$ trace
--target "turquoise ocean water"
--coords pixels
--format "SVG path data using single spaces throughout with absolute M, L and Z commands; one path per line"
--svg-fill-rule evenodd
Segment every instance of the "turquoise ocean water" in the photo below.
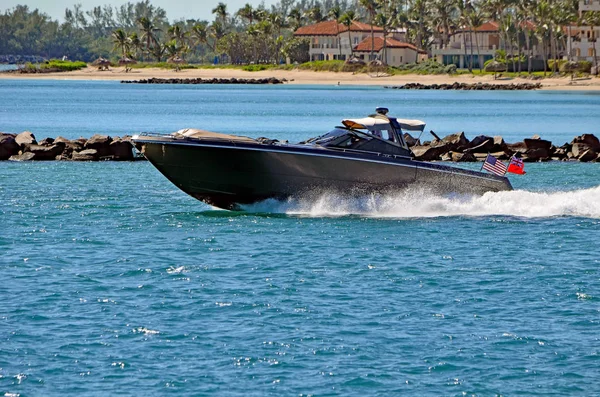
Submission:
M 433 395 L 600 395 L 600 260 L 596 248 L 600 239 L 600 164 L 562 163 L 526 164 L 527 176 L 511 178 L 516 190 L 481 196 L 432 196 L 418 190 L 349 200 L 331 195 L 282 202 L 270 201 L 247 207 L 245 212 L 217 211 L 181 193 L 147 163 L 0 162 L 0 394 L 13 396 L 104 395 Z M 464 130 L 470 138 L 481 133 L 502 135 L 511 142 L 536 134 L 560 144 L 585 131 L 600 135 L 599 95 L 591 93 L 541 92 L 398 92 L 376 88 L 290 87 L 123 86 L 113 82 L 0 81 L 0 131 L 32 131 L 38 136 L 89 136 L 95 132 L 119 135 L 141 131 L 167 132 L 187 127 L 296 140 L 320 134 L 344 117 L 359 117 L 384 104 L 395 114 L 425 120 L 439 135 Z

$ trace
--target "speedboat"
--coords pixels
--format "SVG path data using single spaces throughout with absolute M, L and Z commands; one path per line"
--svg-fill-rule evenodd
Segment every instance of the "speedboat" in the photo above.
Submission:
M 435 163 L 416 161 L 404 138 L 404 131 L 424 131 L 425 123 L 421 121 L 400 119 L 388 116 L 388 108 L 377 108 L 376 113 L 364 118 L 342 120 L 341 125 L 321 136 L 297 143 L 291 143 L 263 138 L 256 139 L 243 136 L 230 135 L 194 129 L 184 129 L 168 135 L 144 133 L 132 137 L 133 144 L 164 176 L 186 193 L 210 205 L 225 209 L 239 209 L 241 205 L 254 203 L 272 198 L 285 200 L 291 197 L 299 198 L 317 193 L 331 192 L 354 195 L 369 193 L 384 193 L 410 187 L 423 187 L 438 193 L 480 194 L 513 189 L 507 177 Z

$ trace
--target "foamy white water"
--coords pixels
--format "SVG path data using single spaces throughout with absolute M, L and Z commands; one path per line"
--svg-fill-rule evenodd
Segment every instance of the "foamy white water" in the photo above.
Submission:
M 291 199 L 286 201 L 268 200 L 252 205 L 244 206 L 243 209 L 249 212 L 264 212 L 311 216 L 337 216 L 358 215 L 371 217 L 414 218 L 463 216 L 487 216 L 496 215 L 535 218 L 568 216 L 573 217 L 600 218 L 600 185 L 594 188 L 556 192 L 535 192 L 520 190 L 484 194 L 483 196 L 459 195 L 442 196 L 421 190 L 410 190 L 384 195 L 373 194 L 361 197 L 345 197 L 338 194 L 322 194 L 300 199 Z

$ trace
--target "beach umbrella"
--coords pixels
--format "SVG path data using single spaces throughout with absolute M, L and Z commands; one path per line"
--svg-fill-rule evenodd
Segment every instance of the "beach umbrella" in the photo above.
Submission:
M 108 59 L 101 57 L 97 58 L 92 64 L 93 66 L 97 66 L 99 69 L 100 70 L 108 70 L 108 68 L 111 64 L 111 63 Z
M 127 72 L 131 70 L 132 69 L 127 66 L 129 65 L 138 63 L 135 60 L 128 57 L 124 57 L 118 60 L 120 65 L 125 65 L 125 72 Z
M 178 71 L 180 70 L 179 65 L 186 62 L 180 57 L 176 55 L 171 57 L 166 61 L 169 63 L 177 64 L 176 65 L 176 69 L 174 70 Z
M 484 70 L 488 72 L 494 72 L 494 79 L 496 79 L 496 76 L 497 72 L 502 72 L 506 71 L 506 65 L 495 60 L 493 60 L 486 65 L 485 64 Z

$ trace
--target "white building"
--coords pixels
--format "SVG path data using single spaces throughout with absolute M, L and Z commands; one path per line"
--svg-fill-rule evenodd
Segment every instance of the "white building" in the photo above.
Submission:
M 486 61 L 493 59 L 497 50 L 506 50 L 508 56 L 511 52 L 511 48 L 507 46 L 500 31 L 500 26 L 498 22 L 492 21 L 488 21 L 472 31 L 465 29 L 456 31 L 449 36 L 449 42 L 443 48 L 439 43 L 432 46 L 432 56 L 436 61 L 445 65 L 454 64 L 459 68 L 467 68 L 472 62 L 473 68 L 482 68 Z M 536 45 L 532 45 L 533 58 L 542 58 L 541 53 Z M 530 30 L 535 28 L 532 23 L 527 23 Z M 518 49 L 513 46 L 513 53 L 517 56 Z

